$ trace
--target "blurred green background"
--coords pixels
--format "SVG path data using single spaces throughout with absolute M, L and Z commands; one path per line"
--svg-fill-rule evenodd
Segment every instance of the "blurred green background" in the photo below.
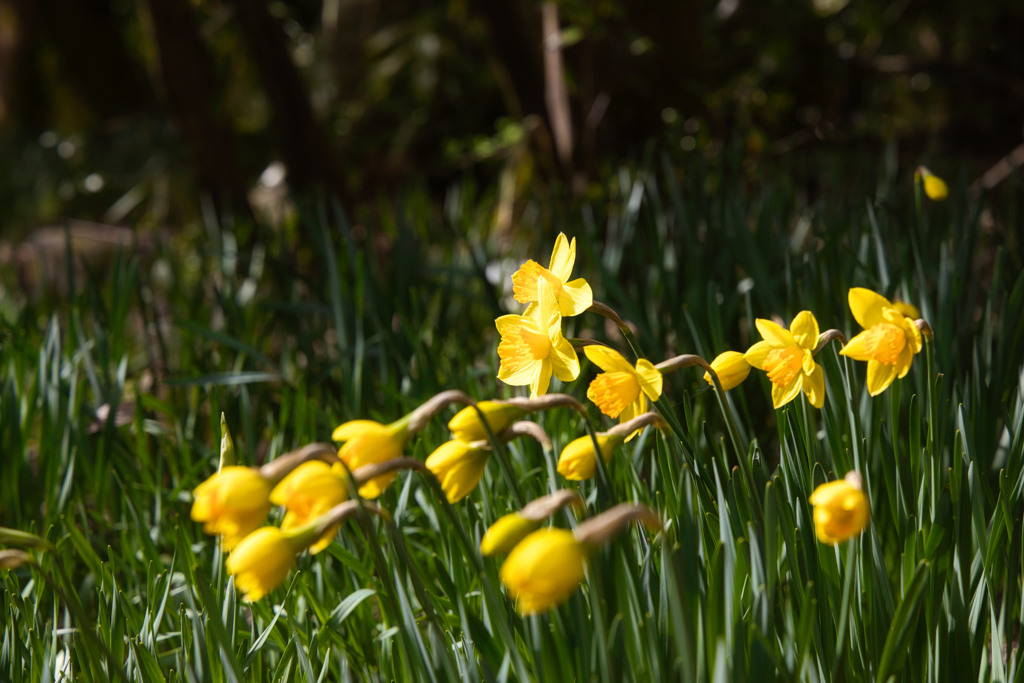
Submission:
M 205 208 L 260 231 L 289 221 L 288 191 L 300 197 L 326 189 L 356 216 L 415 188 L 431 210 L 440 211 L 451 185 L 468 179 L 500 196 L 499 227 L 519 219 L 530 200 L 585 196 L 624 161 L 637 161 L 652 142 L 678 164 L 695 155 L 711 162 L 734 145 L 738 170 L 753 183 L 782 167 L 810 198 L 831 180 L 864 196 L 886 148 L 909 172 L 923 160 L 941 174 L 962 174 L 970 183 L 1024 142 L 1024 4 L 994 0 L 635 0 L 502 1 L 482 0 L 0 0 L 0 225 L 7 240 L 18 240 L 37 226 L 62 223 L 66 217 L 145 229 L 199 225 Z M 847 162 L 850 178 L 830 176 L 817 162 L 823 152 Z

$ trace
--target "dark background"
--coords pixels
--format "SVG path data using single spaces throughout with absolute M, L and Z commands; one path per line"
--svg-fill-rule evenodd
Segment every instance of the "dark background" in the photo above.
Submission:
M 678 159 L 733 150 L 740 171 L 754 182 L 782 164 L 811 195 L 824 180 L 815 155 L 832 154 L 874 170 L 887 153 L 911 169 L 923 159 L 938 173 L 973 181 L 1024 142 L 1024 3 L 974 0 L 570 0 L 546 4 L 530 0 L 0 0 L 0 227 L 8 239 L 69 217 L 140 228 L 178 226 L 201 220 L 203 206 L 241 221 L 256 214 L 259 226 L 287 216 L 288 197 L 337 195 L 353 213 L 412 188 L 438 207 L 455 181 L 512 187 L 513 196 L 584 197 L 596 179 L 611 176 L 618 164 L 639 158 L 650 144 Z

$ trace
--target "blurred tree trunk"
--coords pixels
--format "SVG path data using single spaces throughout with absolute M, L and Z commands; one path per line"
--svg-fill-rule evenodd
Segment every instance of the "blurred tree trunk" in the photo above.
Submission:
M 273 134 L 276 138 L 287 169 L 289 185 L 301 194 L 318 187 L 334 193 L 343 201 L 348 198 L 325 134 L 316 120 L 311 106 L 310 97 L 299 73 L 289 54 L 284 30 L 279 21 L 270 15 L 263 0 L 233 0 L 239 23 L 250 44 L 256 67 L 273 110 Z
M 219 90 L 212 59 L 200 35 L 188 0 L 148 0 L 152 26 L 159 54 L 159 65 L 163 88 L 173 117 L 190 150 L 197 181 L 200 187 L 212 193 L 218 209 L 248 210 L 244 183 L 235 158 L 230 127 L 215 117 L 216 94 Z

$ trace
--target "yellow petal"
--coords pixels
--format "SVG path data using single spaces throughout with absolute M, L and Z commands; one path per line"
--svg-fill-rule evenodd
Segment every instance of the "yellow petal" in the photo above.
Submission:
M 588 359 L 606 372 L 625 372 L 632 373 L 634 370 L 633 366 L 617 351 L 609 347 L 598 345 L 591 345 L 584 347 L 584 352 Z
M 798 375 L 788 384 L 783 386 L 772 384 L 772 391 L 773 407 L 780 408 L 794 399 L 800 392 L 802 375 Z
M 896 377 L 897 373 L 897 366 L 890 364 L 883 364 L 873 360 L 869 360 L 867 371 L 867 387 L 871 396 L 876 396 L 889 387 Z
M 570 276 L 574 264 L 576 249 L 576 241 L 574 237 L 570 244 L 564 233 L 560 233 L 556 240 L 552 253 L 550 264 L 548 270 L 557 278 L 563 282 L 566 282 Z
M 506 334 L 519 328 L 523 323 L 524 316 L 510 314 L 508 315 L 500 316 L 495 321 L 497 331 L 502 335 Z
M 751 366 L 758 369 L 764 369 L 763 364 L 768 354 L 773 350 L 773 346 L 768 341 L 762 341 L 756 343 L 747 350 L 743 355 L 743 359 Z
M 663 387 L 663 375 L 648 359 L 639 359 L 635 371 L 638 377 L 639 383 L 642 390 L 652 401 L 656 401 L 660 398 Z
M 884 310 L 892 307 L 891 303 L 884 297 L 871 290 L 864 288 L 850 288 L 848 295 L 848 302 L 853 316 L 862 327 L 867 329 L 877 324 L 888 322 L 884 315 Z
M 825 397 L 824 372 L 820 365 L 815 364 L 814 370 L 809 374 L 805 374 L 802 379 L 802 389 L 806 394 L 811 405 L 819 409 L 823 408 Z
M 348 441 L 359 436 L 368 435 L 385 435 L 389 432 L 386 427 L 380 423 L 369 420 L 354 420 L 345 423 L 337 427 L 332 434 L 332 440 L 340 442 Z
M 755 322 L 757 328 L 765 341 L 775 348 L 795 346 L 796 342 L 792 333 L 771 320 L 763 319 L 756 319 Z
M 544 360 L 536 364 L 533 378 L 530 383 L 531 391 L 531 397 L 535 398 L 542 395 L 546 394 L 550 385 L 550 381 L 552 373 L 552 364 L 550 360 Z
M 570 282 L 564 283 L 558 295 L 558 304 L 561 315 L 567 317 L 580 315 L 588 309 L 593 303 L 592 289 L 585 279 L 580 278 Z
M 897 377 L 901 379 L 907 375 L 911 366 L 913 358 L 913 353 L 910 346 L 908 345 L 903 347 L 899 355 L 896 366 Z
M 841 350 L 840 354 L 859 361 L 867 361 L 873 359 L 873 349 L 872 338 L 868 329 L 854 336 Z
M 893 308 L 901 314 L 910 319 L 915 320 L 921 318 L 920 310 L 912 304 L 900 301 L 892 301 Z
M 554 375 L 563 382 L 569 382 L 575 380 L 580 374 L 579 360 L 570 342 L 560 335 L 552 339 L 552 346 L 549 359 Z
M 645 395 L 641 392 L 636 399 L 620 413 L 619 419 L 620 423 L 624 423 L 640 415 L 647 411 L 646 400 Z M 641 434 L 645 428 L 635 430 L 626 437 L 625 442 L 629 442 Z
M 819 327 L 815 317 L 811 312 L 806 310 L 800 312 L 793 320 L 790 326 L 791 333 L 799 346 L 804 349 L 813 350 L 816 346 L 819 334 Z

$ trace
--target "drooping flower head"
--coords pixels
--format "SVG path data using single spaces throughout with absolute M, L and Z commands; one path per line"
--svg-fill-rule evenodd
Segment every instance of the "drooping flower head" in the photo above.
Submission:
M 347 474 L 341 464 L 330 465 L 320 460 L 314 460 L 303 463 L 285 477 L 271 492 L 270 499 L 273 504 L 283 506 L 286 512 L 281 525 L 282 530 L 289 530 L 304 526 L 347 499 L 349 494 Z M 309 549 L 314 555 L 326 548 L 339 529 L 337 525 L 332 528 Z
M 577 481 L 588 480 L 596 475 L 596 456 L 592 438 L 588 435 L 576 439 L 569 443 L 563 450 L 559 458 L 557 470 L 566 479 Z M 618 434 L 598 434 L 597 439 L 602 458 L 606 464 L 610 461 L 615 449 L 624 442 L 626 436 Z
M 870 504 L 862 489 L 861 477 L 856 471 L 850 471 L 844 479 L 830 482 L 817 487 L 808 500 L 814 507 L 814 519 L 817 538 L 821 543 L 834 545 L 862 533 L 869 523 L 870 517 Z
M 561 315 L 567 317 L 579 315 L 593 304 L 592 287 L 582 278 L 568 282 L 575 261 L 576 243 L 574 238 L 570 244 L 564 233 L 560 233 L 556 241 L 548 268 L 544 268 L 532 259 L 527 261 L 512 275 L 514 296 L 517 302 L 533 304 L 541 301 L 538 285 L 538 281 L 544 281 L 555 300 L 557 309 Z
M 211 476 L 193 490 L 192 520 L 203 523 L 204 533 L 222 536 L 224 549 L 230 550 L 244 537 L 263 523 L 271 507 L 270 496 L 272 483 L 260 474 L 258 469 L 239 466 L 227 466 Z
M 467 406 L 461 410 L 449 421 L 448 426 L 453 435 L 454 439 L 465 442 L 488 440 L 488 435 L 479 417 L 477 410 L 472 406 Z M 526 410 L 512 404 L 495 401 L 479 401 L 476 406 L 484 415 L 488 425 L 491 429 L 492 433 L 496 435 L 507 429 L 510 424 L 526 414 Z
M 500 518 L 489 527 L 481 540 L 480 547 L 481 554 L 485 556 L 500 554 L 507 554 L 528 535 L 537 529 L 540 524 L 539 520 L 526 519 L 517 513 L 510 513 Z
M 912 363 L 913 355 L 921 351 L 923 342 L 921 332 L 913 322 L 891 304 L 885 297 L 865 288 L 851 288 L 848 296 L 849 304 L 854 317 L 865 330 L 850 340 L 840 353 L 855 360 L 868 361 L 867 384 L 870 395 L 875 396 L 884 391 L 897 377 L 902 378 L 908 373 Z
M 608 347 L 592 345 L 584 348 L 585 355 L 603 370 L 591 383 L 586 396 L 597 405 L 602 412 L 612 418 L 619 417 L 622 424 L 647 411 L 647 399 L 657 401 L 661 395 L 663 383 L 663 375 L 649 360 L 639 359 L 635 368 L 618 352 Z M 642 429 L 633 432 L 626 440 L 630 440 L 640 433 Z
M 438 447 L 427 459 L 425 464 L 438 480 L 449 502 L 454 503 L 466 497 L 475 489 L 483 475 L 485 467 L 490 455 L 490 451 L 485 442 L 481 441 L 469 443 L 457 440 L 451 440 Z
M 401 457 L 403 448 L 409 436 L 408 421 L 410 416 L 408 415 L 388 425 L 368 420 L 356 420 L 345 423 L 336 428 L 331 436 L 334 441 L 344 443 L 339 450 L 339 458 L 345 463 L 349 470 L 354 470 L 365 465 L 374 464 Z M 360 497 L 377 498 L 397 476 L 397 472 L 393 472 L 371 479 L 359 488 Z
M 514 547 L 500 570 L 500 577 L 510 596 L 516 600 L 516 610 L 525 616 L 546 611 L 562 603 L 570 597 L 584 579 L 588 547 L 576 539 L 572 532 L 556 528 L 548 528 L 533 532 Z
M 742 353 L 734 351 L 726 351 L 719 355 L 712 361 L 711 366 L 717 375 L 724 391 L 731 390 L 743 382 L 749 374 L 751 367 Z M 705 372 L 703 379 L 710 385 L 714 386 L 710 372 Z
M 300 539 L 278 528 L 269 526 L 260 528 L 244 537 L 230 554 L 226 562 L 226 570 L 234 576 L 237 588 L 243 592 L 245 601 L 250 602 L 258 600 L 282 583 L 295 563 L 296 556 L 305 546 L 305 539 Z
M 577 355 L 569 342 L 561 334 L 561 315 L 555 306 L 555 300 L 545 279 L 540 277 L 537 284 L 539 303 L 524 315 L 508 315 L 500 317 L 495 321 L 501 340 L 498 347 L 498 354 L 501 362 L 498 378 L 508 384 L 515 386 L 531 386 L 531 397 L 541 396 L 547 392 L 552 374 L 562 381 L 573 381 L 579 374 L 579 363 Z
M 926 195 L 934 201 L 941 201 L 946 199 L 948 195 L 948 187 L 944 180 L 932 173 L 927 167 L 919 166 L 915 172 L 915 182 L 919 179 L 923 179 L 924 190 Z
M 744 354 L 744 358 L 751 366 L 766 371 L 772 384 L 772 398 L 774 407 L 779 408 L 791 401 L 803 390 L 813 406 L 820 409 L 824 403 L 825 395 L 823 369 L 814 361 L 813 354 L 819 335 L 819 326 L 813 314 L 808 311 L 802 311 L 793 320 L 789 331 L 771 320 L 757 319 L 755 323 L 764 340 L 756 343 Z

